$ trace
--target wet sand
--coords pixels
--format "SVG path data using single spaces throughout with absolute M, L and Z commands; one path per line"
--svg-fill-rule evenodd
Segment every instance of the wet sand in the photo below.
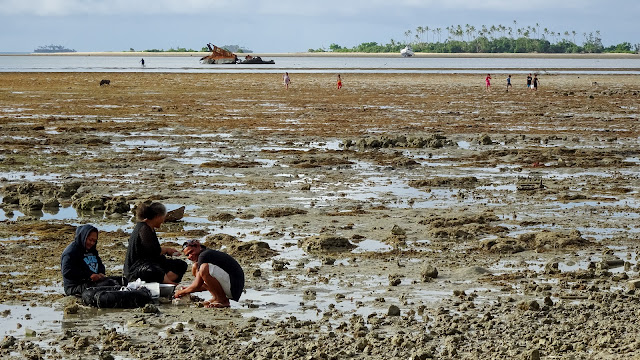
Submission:
M 0 345 L 1 357 L 102 358 L 306 358 L 312 359 L 465 358 L 634 358 L 638 347 L 636 292 L 638 238 L 639 130 L 640 76 L 604 75 L 544 75 L 538 92 L 526 90 L 523 78 L 513 78 L 514 89 L 506 93 L 502 74 L 494 76 L 493 92 L 484 92 L 484 75 L 390 74 L 343 74 L 344 89 L 335 90 L 335 74 L 293 74 L 291 89 L 284 90 L 280 74 L 204 74 L 0 73 L 0 179 L 3 189 L 0 215 L 0 274 L 4 341 Z M 237 257 L 246 272 L 246 294 L 229 309 L 203 309 L 194 303 L 158 305 L 159 312 L 89 310 L 62 296 L 59 259 L 78 224 L 93 223 L 102 231 L 97 246 L 110 275 L 121 271 L 132 220 L 127 208 L 147 199 L 160 200 L 171 208 L 186 205 L 186 217 L 159 230 L 160 239 L 171 246 L 196 237 Z M 111 79 L 110 86 L 99 86 L 100 79 Z

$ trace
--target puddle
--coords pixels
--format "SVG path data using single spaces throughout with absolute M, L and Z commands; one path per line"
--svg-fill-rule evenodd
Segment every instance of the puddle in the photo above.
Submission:
M 602 254 L 592 254 L 585 251 L 579 251 L 573 256 L 552 261 L 558 263 L 558 269 L 562 272 L 566 272 L 583 271 L 588 269 L 591 263 L 598 263 L 603 259 Z M 507 260 L 501 260 L 495 265 L 488 269 L 500 273 L 527 270 L 543 274 L 545 266 L 550 260 L 537 259 L 533 260 L 520 260 L 511 259 Z M 632 267 L 638 263 L 637 256 L 638 254 L 634 251 L 629 251 L 624 247 L 619 247 L 614 251 L 613 255 L 622 260 L 631 263 Z M 608 271 L 614 274 L 626 272 L 621 264 L 620 266 L 609 268 Z
M 0 338 L 8 335 L 12 335 L 16 337 L 24 337 L 25 333 L 25 329 L 30 329 L 37 332 L 45 330 L 53 330 L 60 329 L 63 316 L 62 311 L 58 311 L 51 307 L 35 307 L 19 305 L 10 305 L 0 304 L 0 313 L 7 311 L 11 312 L 6 316 L 0 316 Z M 22 325 L 18 329 L 18 324 Z
M 375 252 L 385 252 L 390 251 L 394 248 L 387 244 L 380 241 L 367 239 L 357 243 L 358 247 L 351 251 L 354 253 Z
M 36 181 L 47 181 L 58 180 L 62 174 L 56 173 L 38 174 L 34 172 L 24 171 L 11 171 L 9 172 L 0 172 L 0 178 L 4 178 L 10 181 L 14 181 L 18 180 L 22 181 L 26 180 L 31 182 Z

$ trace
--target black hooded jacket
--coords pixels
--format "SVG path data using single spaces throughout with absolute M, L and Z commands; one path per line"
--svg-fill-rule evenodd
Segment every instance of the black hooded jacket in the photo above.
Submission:
M 91 282 L 90 276 L 98 273 L 105 274 L 105 268 L 99 256 L 95 245 L 90 249 L 86 251 L 86 240 L 90 232 L 99 230 L 91 225 L 82 225 L 76 229 L 75 239 L 63 252 L 61 258 L 61 269 L 65 291 L 70 287 L 77 286 L 86 283 Z M 85 261 L 85 256 L 91 256 L 95 256 L 97 263 L 97 269 L 92 270 Z

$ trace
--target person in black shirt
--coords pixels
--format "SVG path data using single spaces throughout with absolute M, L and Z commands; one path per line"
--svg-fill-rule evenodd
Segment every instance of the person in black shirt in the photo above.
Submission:
M 537 73 L 535 76 L 534 74 L 533 83 L 533 90 L 536 91 L 537 91 L 539 82 L 539 78 L 538 80 Z
M 230 307 L 229 299 L 239 301 L 241 295 L 244 288 L 244 273 L 241 267 L 235 259 L 226 253 L 214 250 L 208 249 L 196 240 L 191 240 L 183 244 L 183 252 L 193 263 L 192 272 L 195 278 L 193 282 L 188 287 L 175 291 L 175 297 L 177 298 L 193 292 L 205 291 L 209 291 L 213 297 L 209 300 L 204 302 L 203 305 L 210 308 L 223 308 Z
M 138 278 L 146 282 L 154 282 L 172 284 L 176 284 L 180 282 L 188 266 L 186 262 L 180 259 L 172 259 L 165 256 L 180 255 L 179 251 L 170 247 L 162 247 L 154 229 L 159 228 L 165 220 L 166 212 L 165 206 L 157 202 L 149 204 L 139 204 L 137 211 L 139 221 L 134 228 L 129 240 L 124 266 L 124 275 L 130 281 L 136 281 Z

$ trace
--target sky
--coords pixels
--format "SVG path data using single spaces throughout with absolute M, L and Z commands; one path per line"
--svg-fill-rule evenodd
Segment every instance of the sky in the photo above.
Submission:
M 468 24 L 479 28 L 483 25 L 501 25 L 521 28 L 537 24 L 554 32 L 577 31 L 576 43 L 583 44 L 583 34 L 599 30 L 605 46 L 626 42 L 640 43 L 640 1 L 634 0 L 325 0 L 318 1 L 292 0 L 0 0 L 0 52 L 30 52 L 39 46 L 52 44 L 60 45 L 80 51 L 109 51 L 165 49 L 181 47 L 199 50 L 209 42 L 219 46 L 236 45 L 261 53 L 303 52 L 309 49 L 328 48 L 333 43 L 350 48 L 364 42 L 390 43 L 391 38 L 400 43 L 406 41 L 405 31 L 410 30 L 414 41 L 417 27 L 442 28 L 445 35 L 447 26 Z

